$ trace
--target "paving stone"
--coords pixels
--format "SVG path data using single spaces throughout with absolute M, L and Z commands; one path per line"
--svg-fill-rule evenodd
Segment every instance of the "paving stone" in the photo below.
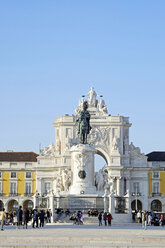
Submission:
M 0 232 L 0 247 L 18 247 L 22 248 L 33 247 L 63 248 L 65 247 L 70 248 L 74 247 L 75 248 L 113 247 L 131 248 L 156 247 L 165 247 L 165 229 L 162 227 L 149 227 L 148 230 L 143 230 L 140 225 L 136 224 L 122 225 L 114 225 L 110 227 L 101 226 L 101 227 L 91 224 L 85 225 L 59 224 L 48 224 L 42 229 L 38 228 L 32 229 L 30 226 L 27 230 L 25 229 L 17 229 L 14 227 L 5 227 L 5 231 Z

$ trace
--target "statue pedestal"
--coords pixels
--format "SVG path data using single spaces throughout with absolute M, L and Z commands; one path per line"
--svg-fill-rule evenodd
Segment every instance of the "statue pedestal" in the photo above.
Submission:
M 71 151 L 71 162 L 72 180 L 72 184 L 70 187 L 70 194 L 77 195 L 92 194 L 96 194 L 96 188 L 94 182 L 94 155 L 96 152 L 95 148 L 87 144 L 78 144 L 80 145 L 73 146 L 70 151 Z

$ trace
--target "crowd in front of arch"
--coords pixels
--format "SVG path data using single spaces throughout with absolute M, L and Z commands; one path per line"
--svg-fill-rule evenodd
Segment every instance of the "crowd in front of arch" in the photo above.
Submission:
M 16 226 L 16 228 L 20 229 L 21 227 L 27 229 L 27 227 L 31 225 L 33 229 L 34 228 L 42 228 L 47 223 L 51 223 L 51 217 L 52 215 L 51 210 L 47 209 L 48 210 L 41 209 L 39 210 L 37 206 L 33 209 L 29 209 L 27 208 L 23 210 L 21 205 L 17 210 L 15 210 L 8 213 L 6 213 L 4 207 L 0 213 L 0 227 L 2 231 L 4 230 L 4 226 L 7 225 L 11 225 Z M 132 212 L 132 217 L 133 221 L 142 224 L 143 229 L 147 229 L 147 226 L 155 225 L 156 226 L 164 226 L 165 224 L 165 213 L 161 213 L 152 211 L 151 212 L 144 210 L 145 211 L 138 210 L 140 211 L 136 211 Z M 71 214 L 70 210 L 68 209 L 64 211 L 63 209 L 57 209 L 56 214 L 57 212 L 57 216 L 56 221 L 59 221 L 63 214 L 65 214 L 65 217 L 69 216 L 69 220 L 73 221 L 73 224 L 82 225 L 84 224 L 84 219 L 83 212 L 79 210 L 75 211 Z M 99 226 L 105 225 L 106 226 L 110 226 L 113 218 L 110 212 L 99 211 L 94 209 L 89 209 L 88 212 L 88 217 L 94 216 L 97 217 Z
M 16 226 L 16 228 L 20 229 L 21 227 L 27 229 L 27 228 L 30 223 L 32 224 L 32 228 L 35 228 L 44 227 L 45 222 L 46 223 L 50 223 L 51 221 L 51 211 L 47 209 L 46 211 L 42 209 L 38 211 L 38 207 L 33 208 L 35 209 L 30 209 L 26 208 L 24 211 L 22 208 L 22 206 L 18 206 L 20 207 L 16 210 L 8 212 L 5 212 L 5 208 L 2 209 L 2 211 L 0 211 L 0 215 L 1 231 L 3 231 L 5 225 L 11 225 Z
M 133 221 L 134 221 L 140 224 L 141 223 L 145 230 L 146 228 L 147 230 L 147 226 L 153 226 L 151 225 L 158 226 L 164 226 L 165 224 L 165 213 L 156 212 L 152 211 L 148 211 L 144 210 L 145 211 L 138 210 L 140 211 L 136 211 L 132 213 L 132 217 Z

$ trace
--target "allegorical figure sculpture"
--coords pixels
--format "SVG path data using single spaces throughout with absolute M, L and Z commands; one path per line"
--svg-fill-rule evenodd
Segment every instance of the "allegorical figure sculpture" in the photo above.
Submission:
M 89 96 L 88 102 L 90 107 L 91 106 L 96 107 L 97 106 L 97 102 L 96 98 L 97 96 L 102 97 L 102 95 L 95 94 L 97 93 L 95 92 L 93 87 L 91 87 L 91 88 L 87 95 L 83 95 L 85 96 Z
M 87 144 L 87 136 L 89 133 L 91 129 L 90 124 L 90 114 L 88 110 L 87 111 L 88 105 L 87 101 L 84 101 L 83 104 L 83 109 L 78 115 L 77 121 L 78 123 L 78 133 L 80 137 L 80 142 L 83 144 Z

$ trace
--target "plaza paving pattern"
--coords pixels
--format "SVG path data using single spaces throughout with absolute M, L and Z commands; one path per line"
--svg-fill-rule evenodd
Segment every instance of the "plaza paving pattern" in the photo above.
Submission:
M 18 247 L 22 248 L 29 247 L 47 247 L 51 248 L 59 247 L 57 248 L 72 247 L 76 248 L 113 247 L 123 247 L 121 248 L 131 247 L 135 248 L 136 247 L 140 248 L 147 247 L 165 247 L 165 227 L 150 227 L 146 230 L 143 230 L 140 225 L 136 224 L 114 225 L 110 227 L 101 226 L 101 227 L 91 224 L 82 225 L 62 224 L 48 224 L 42 229 L 38 228 L 32 229 L 30 226 L 27 230 L 25 229 L 17 229 L 14 227 L 5 227 L 5 230 L 0 232 L 0 247 Z

